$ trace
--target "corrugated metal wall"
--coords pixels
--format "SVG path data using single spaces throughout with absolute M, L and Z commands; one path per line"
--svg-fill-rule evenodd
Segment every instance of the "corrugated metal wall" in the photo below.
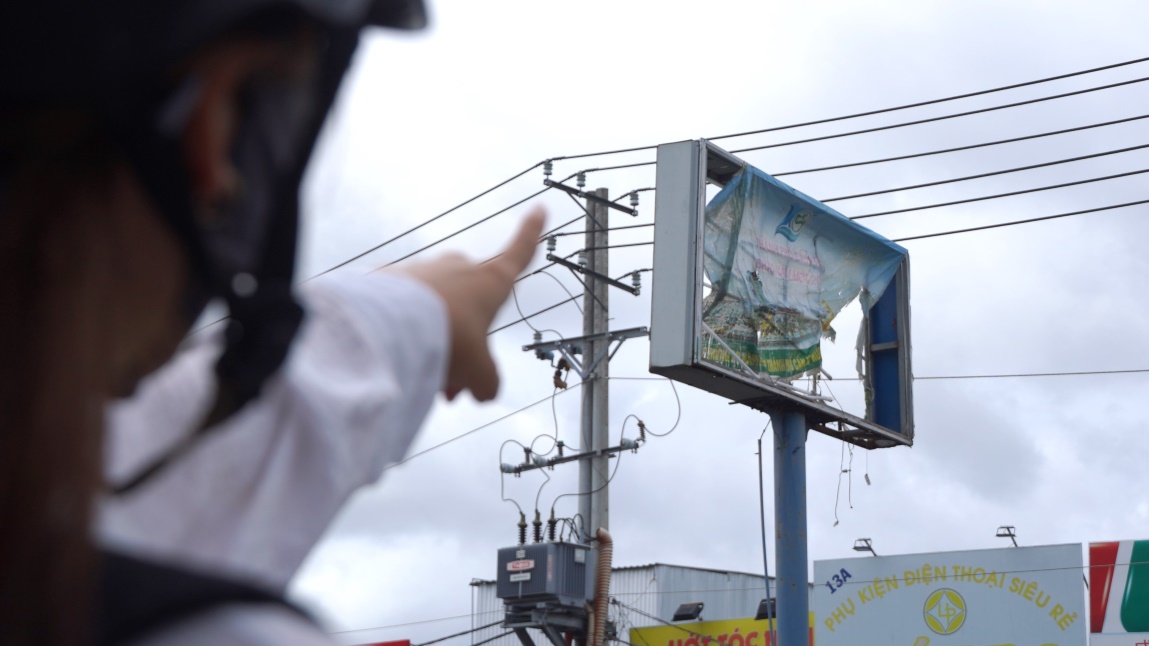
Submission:
M 610 607 L 610 620 L 616 622 L 623 640 L 629 640 L 629 628 L 660 624 L 647 614 L 669 622 L 678 606 L 683 603 L 702 601 L 705 605 L 701 618 L 708 620 L 730 619 L 754 616 L 759 603 L 766 596 L 762 575 L 699 569 L 661 564 L 619 568 L 613 570 L 610 595 L 620 603 Z M 474 615 L 472 622 L 474 628 L 499 620 L 503 612 L 503 602 L 496 597 L 494 581 L 473 583 Z M 476 644 L 506 631 L 496 626 L 473 633 L 471 643 Z M 487 646 L 519 646 L 519 640 L 512 635 L 489 642 Z M 541 633 L 532 631 L 539 646 L 550 644 Z
M 496 585 L 494 581 L 477 581 L 472 583 L 472 629 L 498 621 L 500 624 L 504 616 L 504 602 L 496 596 Z M 492 638 L 507 631 L 499 625 L 473 632 L 471 636 L 471 643 L 476 644 Z M 519 646 L 520 641 L 513 635 L 489 642 L 490 646 Z M 536 643 L 545 644 L 549 642 L 539 642 L 540 633 L 536 638 Z
M 659 581 L 659 602 L 657 616 L 669 622 L 680 604 L 690 602 L 703 602 L 705 606 L 701 617 L 706 620 L 715 620 L 753 617 L 761 600 L 766 596 L 762 575 L 686 568 L 666 565 L 656 565 L 656 575 Z M 648 622 L 644 625 L 658 622 Z

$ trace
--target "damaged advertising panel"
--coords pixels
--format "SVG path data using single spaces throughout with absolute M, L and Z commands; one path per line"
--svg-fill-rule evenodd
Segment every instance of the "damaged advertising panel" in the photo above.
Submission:
M 867 448 L 912 444 L 913 432 L 909 326 L 909 262 L 907 250 L 706 141 L 687 141 L 659 146 L 656 194 L 655 247 L 651 326 L 651 371 L 764 411 L 801 409 L 814 429 Z M 845 407 L 824 384 L 833 378 L 824 365 L 826 344 L 837 341 L 846 347 L 852 374 L 840 375 L 861 383 L 860 406 Z M 834 324 L 844 307 L 859 302 L 861 323 L 855 313 L 847 330 Z

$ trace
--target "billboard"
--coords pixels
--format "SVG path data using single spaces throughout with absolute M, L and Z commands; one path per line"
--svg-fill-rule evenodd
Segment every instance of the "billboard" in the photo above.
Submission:
M 1089 547 L 1090 644 L 1094 646 L 1143 646 L 1149 644 L 1149 540 L 1128 541 L 1091 543 Z
M 840 646 L 862 644 L 887 644 L 911 646 L 984 646 L 1008 644 L 1019 646 L 1083 646 L 1087 643 L 1081 545 L 1060 545 L 815 561 L 815 633 L 818 646 Z
M 634 646 L 773 646 L 770 636 L 773 620 L 756 620 L 752 618 L 726 620 L 676 623 L 672 625 L 663 625 L 631 628 L 628 642 Z M 810 644 L 814 644 L 814 613 L 810 613 Z
M 908 294 L 909 284 L 908 254 L 905 249 L 707 142 L 689 141 L 659 146 L 656 194 L 655 250 L 651 326 L 651 371 L 766 411 L 801 408 L 813 428 L 868 448 L 913 444 Z M 800 377 L 830 378 L 823 369 L 823 342 L 838 336 L 833 324 L 842 309 L 857 299 L 864 315 L 857 345 L 857 367 L 865 389 L 865 417 L 841 411 L 829 397 L 794 385 Z M 707 185 L 722 187 L 707 201 Z

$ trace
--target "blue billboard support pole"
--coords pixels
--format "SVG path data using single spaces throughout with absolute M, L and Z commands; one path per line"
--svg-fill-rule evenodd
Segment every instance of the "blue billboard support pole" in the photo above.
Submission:
M 807 434 L 806 418 L 802 412 L 771 413 L 774 441 L 776 560 L 777 635 L 780 646 L 805 646 L 809 640 L 809 598 L 808 591 L 805 445 Z

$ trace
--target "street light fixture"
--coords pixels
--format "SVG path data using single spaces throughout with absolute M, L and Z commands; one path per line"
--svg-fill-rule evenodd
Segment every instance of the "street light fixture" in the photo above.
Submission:
M 996 537 L 1001 538 L 1008 538 L 1012 541 L 1013 547 L 1018 547 L 1018 544 L 1016 540 L 1016 531 L 1014 526 L 1010 526 L 998 526 L 996 533 Z
M 854 551 L 863 552 L 870 552 L 875 558 L 877 555 L 872 546 L 872 542 L 870 538 L 859 538 L 855 540 L 853 548 Z

